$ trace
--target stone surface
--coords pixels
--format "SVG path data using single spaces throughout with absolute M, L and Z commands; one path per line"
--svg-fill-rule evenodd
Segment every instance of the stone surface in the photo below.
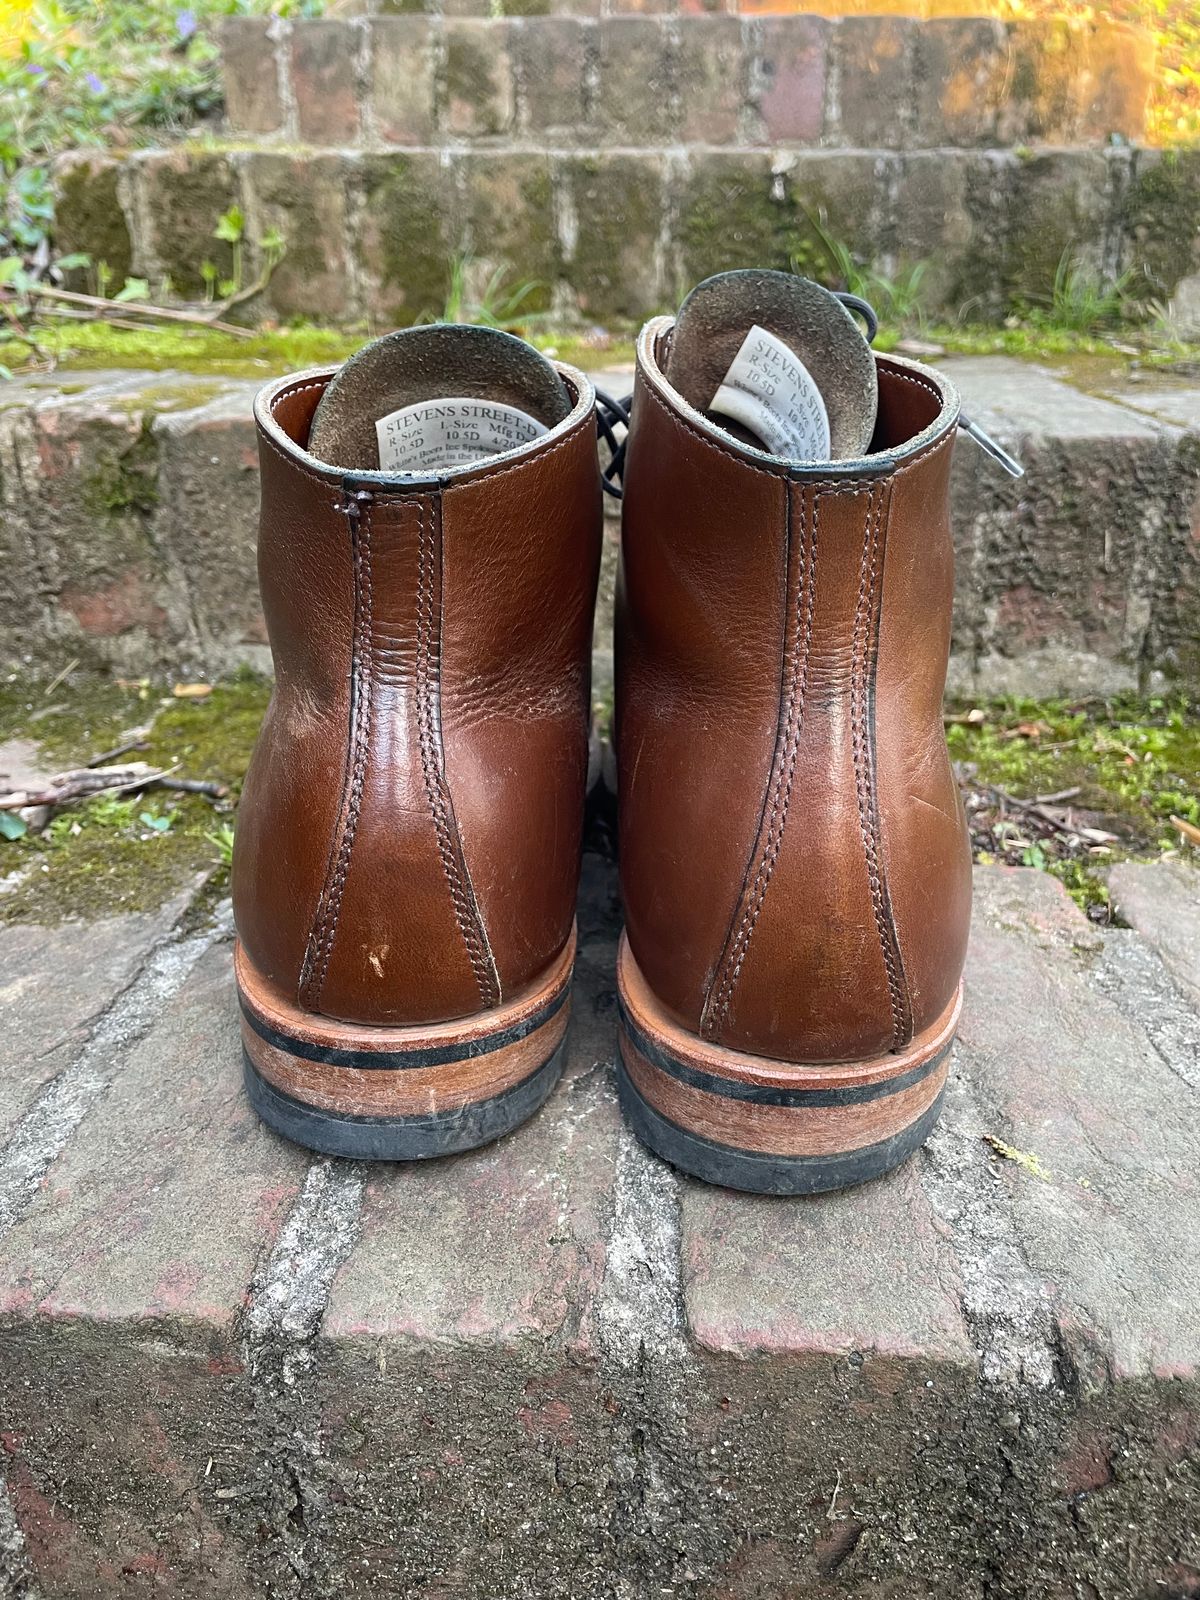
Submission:
M 859 149 L 891 149 L 905 144 L 914 104 L 911 55 L 917 28 L 911 17 L 854 16 L 841 18 L 836 34 L 835 59 L 838 78 L 837 99 L 840 142 Z
M 618 1124 L 606 1078 L 611 1046 L 613 929 L 594 916 L 584 926 L 572 1008 L 571 1061 L 546 1111 L 506 1140 L 454 1162 L 454 1186 L 448 1192 L 446 1163 L 373 1169 L 365 1192 L 360 1241 L 335 1280 L 323 1324 L 324 1335 L 339 1342 L 367 1338 L 390 1345 L 447 1343 L 491 1349 L 528 1344 L 535 1348 L 561 1336 L 581 1358 L 596 1344 L 591 1308 L 603 1276 L 602 1220 L 612 1186 Z
M 697 17 L 680 30 L 676 69 L 680 104 L 679 138 L 686 144 L 728 144 L 736 141 L 748 94 L 748 64 L 744 55 L 742 24 L 734 17 Z
M 178 899 L 159 909 L 107 918 L 98 923 L 70 922 L 51 927 L 11 923 L 0 926 L 0 999 L 7 1015 L 20 1015 L 21 1028 L 0 1033 L 0 1142 L 6 1141 L 45 1085 L 52 1081 L 81 1050 L 99 1022 L 138 973 L 154 946 L 166 937 L 184 906 Z
M 1169 996 L 1128 954 L 1158 959 L 1135 931 L 1091 926 L 1051 880 L 1034 872 L 979 869 L 962 1036 L 943 1120 L 925 1152 L 873 1186 L 812 1201 L 772 1202 L 681 1181 L 621 1129 L 611 1079 L 616 1027 L 612 972 L 619 912 L 611 863 L 588 856 L 580 904 L 580 958 L 566 1078 L 536 1122 L 489 1151 L 402 1171 L 311 1158 L 261 1129 L 242 1100 L 226 923 L 173 942 L 130 982 L 125 1028 L 102 1054 L 72 1035 L 58 1048 L 58 1073 L 79 1091 L 90 1071 L 103 1085 L 45 1147 L 43 1175 L 0 1213 L 0 1593 L 89 1600 L 162 1588 L 204 1599 L 283 1593 L 574 1600 L 627 1592 L 740 1597 L 975 1596 L 1182 1593 L 1200 1499 L 1200 1333 L 1194 1295 L 1200 1102 L 1159 1030 Z M 1143 1031 L 1140 998 L 1154 988 L 1155 1035 Z M 0 1151 L 0 1194 L 12 1192 L 12 1155 Z M 33 1043 L 55 1033 L 35 1011 Z
M 1017 454 L 1027 469 L 1024 480 L 1009 480 L 965 438 L 956 449 L 954 499 L 960 577 L 956 616 L 957 681 L 1004 687 L 1039 664 L 1040 692 L 1067 692 L 1082 674 L 1111 688 L 1145 686 L 1149 662 L 1189 676 L 1196 651 L 1196 619 L 1187 622 L 1178 603 L 1195 582 L 1194 506 L 1199 486 L 1192 437 L 1155 418 L 1073 388 L 1050 373 L 1024 363 L 947 359 L 944 367 L 960 387 L 967 412 Z
M 199 1327 L 206 1341 L 231 1340 L 259 1254 L 273 1240 L 309 1165 L 302 1152 L 275 1137 L 260 1123 L 241 1091 L 239 1028 L 230 990 L 231 946 L 220 942 L 205 953 L 145 1036 L 128 1050 L 86 1123 L 86 1137 L 71 1142 L 48 1171 L 36 1205 L 0 1240 L 0 1323 L 26 1316 L 138 1325 L 170 1319 L 180 1332 Z
M 536 130 L 568 141 L 589 122 L 592 97 L 588 80 L 598 49 L 596 24 L 572 17 L 541 18 L 533 25 L 523 24 L 516 32 L 514 49 L 519 63 L 522 123 L 526 132 Z
M 1120 863 L 1110 871 L 1110 887 L 1117 912 L 1156 950 L 1175 979 L 1200 1004 L 1200 875 L 1190 863 L 1182 860 L 1147 863 Z
M 1037 1163 L 1033 1172 L 1010 1160 L 1005 1173 L 1019 1249 L 1057 1330 L 1058 1357 L 1083 1388 L 1148 1377 L 1194 1379 L 1200 1367 L 1200 1309 L 1193 1288 L 1198 1256 L 1190 1213 L 1200 1192 L 1200 1106 L 1194 1089 L 1179 1078 L 1134 1021 L 1098 996 L 1086 977 L 1104 942 L 1054 880 L 990 868 L 976 873 L 977 900 L 968 978 L 970 998 L 960 1035 L 961 1066 L 988 1132 Z
M 673 37 L 660 18 L 622 15 L 602 19 L 599 31 L 599 69 L 601 90 L 598 105 L 601 134 L 610 142 L 624 146 L 641 147 L 669 144 L 678 132 L 672 84 L 677 70 Z
M 0 413 L 0 504 L 4 507 L 0 621 L 12 651 L 44 654 L 134 670 L 140 664 L 200 661 L 203 635 L 226 646 L 255 625 L 253 531 L 256 519 L 256 460 L 248 412 L 255 385 L 166 374 L 97 374 L 75 386 L 60 377 L 61 393 L 34 385 L 18 405 L 10 392 Z M 192 583 L 213 585 L 212 609 Z
M 961 1286 L 950 1240 L 939 1228 L 920 1186 L 917 1168 L 912 1164 L 892 1182 L 871 1184 L 849 1193 L 795 1200 L 750 1197 L 688 1181 L 682 1195 L 684 1298 L 689 1330 L 705 1350 L 733 1356 L 830 1355 L 850 1348 L 890 1357 L 925 1356 L 973 1367 L 974 1355 L 960 1309 Z

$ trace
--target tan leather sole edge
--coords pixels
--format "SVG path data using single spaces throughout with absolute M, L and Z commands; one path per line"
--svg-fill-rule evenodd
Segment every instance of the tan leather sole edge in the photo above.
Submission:
M 257 1110 L 279 1132 L 314 1149 L 367 1159 L 419 1159 L 471 1148 L 506 1133 L 530 1115 L 551 1091 L 561 1069 L 576 941 L 574 929 L 566 946 L 536 987 L 513 1002 L 456 1022 L 395 1028 L 349 1024 L 303 1011 L 258 973 L 238 943 L 235 956 L 247 1090 Z
M 924 1141 L 938 1116 L 962 1001 L 961 985 L 940 1019 L 901 1053 L 827 1066 L 784 1062 L 727 1049 L 699 1038 L 672 1021 L 655 999 L 622 936 L 617 972 L 620 1007 L 620 1089 L 625 1113 L 644 1142 L 688 1173 L 728 1186 L 772 1193 L 810 1193 L 864 1181 L 893 1167 Z

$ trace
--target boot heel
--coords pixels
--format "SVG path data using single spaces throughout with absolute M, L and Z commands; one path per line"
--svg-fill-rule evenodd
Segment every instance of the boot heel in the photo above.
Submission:
M 682 1170 L 707 1181 L 746 1191 L 777 1194 L 808 1194 L 860 1183 L 886 1172 L 923 1144 L 938 1118 L 961 1004 L 961 986 L 939 1021 L 902 1052 L 864 1061 L 823 1065 L 791 1063 L 740 1053 L 708 1042 L 678 1026 L 655 1001 L 623 937 L 618 960 L 620 1016 L 619 1088 L 622 1106 L 634 1131 L 652 1150 Z
M 562 1069 L 575 947 L 574 931 L 566 947 L 535 991 L 496 1009 L 457 1022 L 397 1028 L 348 1024 L 302 1011 L 256 971 L 239 943 L 235 951 L 246 1089 L 256 1110 L 275 1130 L 298 1143 L 321 1152 L 360 1159 L 418 1160 L 466 1151 L 510 1132 L 537 1110 L 553 1089 Z

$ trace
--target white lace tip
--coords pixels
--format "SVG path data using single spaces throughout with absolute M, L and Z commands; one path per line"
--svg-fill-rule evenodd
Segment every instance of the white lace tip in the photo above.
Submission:
M 1021 478 L 1025 475 L 1024 466 L 1006 451 L 984 430 L 965 415 L 960 413 L 959 427 L 965 432 L 1006 471 L 1015 478 Z

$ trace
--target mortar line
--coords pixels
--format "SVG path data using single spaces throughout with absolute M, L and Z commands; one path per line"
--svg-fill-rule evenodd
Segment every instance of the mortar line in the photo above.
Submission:
M 660 1538 L 662 1525 L 678 1518 L 681 1493 L 677 1463 L 686 1457 L 687 1405 L 695 1362 L 686 1338 L 682 1290 L 680 1182 L 671 1168 L 648 1153 L 622 1121 L 619 1133 L 606 1247 L 606 1265 L 596 1312 L 601 1371 L 620 1402 L 613 1456 L 614 1495 L 611 1516 L 614 1542 L 631 1550 L 628 1567 L 616 1580 L 615 1600 L 637 1600 L 643 1591 L 639 1586 L 640 1545 Z
M 1200 1090 L 1200 1016 L 1158 951 L 1133 929 L 1111 928 L 1106 931 L 1099 961 L 1087 970 L 1087 980 L 1094 989 L 1110 1000 L 1123 1017 L 1146 1039 L 1169 1070 L 1193 1090 Z
M 253 1409 L 263 1443 L 267 1477 L 281 1490 L 280 1503 L 292 1500 L 291 1511 L 273 1519 L 272 1541 L 302 1585 L 313 1578 L 312 1594 L 324 1594 L 319 1575 L 314 1576 L 313 1544 L 320 1562 L 321 1539 L 312 1531 L 321 1514 L 321 1433 L 318 1408 L 303 1391 L 314 1364 L 313 1344 L 328 1305 L 335 1276 L 359 1239 L 368 1165 L 320 1155 L 310 1163 L 301 1188 L 272 1245 L 252 1275 L 241 1330 L 241 1344 Z
M 960 1276 L 959 1300 L 962 1317 L 978 1357 L 980 1380 L 988 1387 L 1027 1393 L 1069 1387 L 1061 1368 L 1062 1349 L 1051 1304 L 1038 1277 L 1029 1264 L 1015 1221 L 1011 1191 L 992 1163 L 984 1143 L 985 1133 L 995 1124 L 973 1080 L 958 1065 L 965 1045 L 955 1044 L 943 1113 L 920 1155 L 922 1184 L 933 1213 L 947 1226 Z
M 232 933 L 232 912 L 226 903 L 208 929 L 184 939 L 177 934 L 178 923 L 154 945 L 139 971 L 98 1015 L 88 1038 L 70 1063 L 47 1084 L 13 1128 L 0 1151 L 0 1238 L 20 1221 L 35 1198 L 44 1175 L 65 1150 L 72 1136 L 117 1079 L 123 1057 L 146 1035 L 202 957 L 211 947 Z
M 5 1476 L 0 1475 L 0 1597 L 4 1600 L 40 1600 L 40 1593 L 35 1584 L 24 1535 L 19 1523 Z

